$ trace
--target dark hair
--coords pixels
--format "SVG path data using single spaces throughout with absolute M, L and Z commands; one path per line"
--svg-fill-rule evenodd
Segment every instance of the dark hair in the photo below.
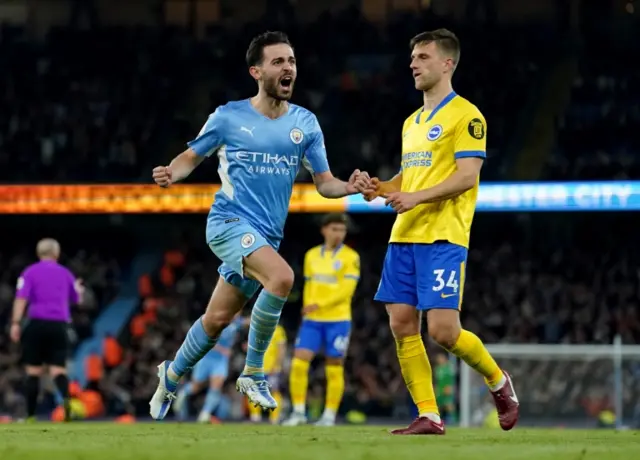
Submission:
M 346 214 L 340 213 L 331 213 L 325 215 L 322 220 L 321 226 L 323 227 L 327 226 L 331 224 L 341 224 L 348 225 L 348 219 Z
M 457 66 L 460 58 L 460 43 L 456 35 L 447 29 L 442 28 L 433 31 L 423 32 L 412 38 L 410 42 L 410 48 L 412 49 L 417 45 L 435 42 L 442 53 L 452 58 L 454 62 L 454 66 Z
M 263 59 L 263 51 L 265 47 L 278 44 L 285 44 L 291 46 L 288 36 L 284 32 L 276 31 L 267 31 L 253 38 L 248 48 L 246 55 L 246 62 L 249 67 L 260 65 Z

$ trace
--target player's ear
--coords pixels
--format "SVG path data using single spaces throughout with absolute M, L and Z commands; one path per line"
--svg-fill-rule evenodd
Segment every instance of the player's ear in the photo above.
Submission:
M 446 70 L 452 74 L 455 69 L 455 61 L 451 58 L 449 58 L 445 60 Z
M 261 71 L 259 67 L 255 66 L 252 66 L 249 68 L 249 72 L 253 79 L 257 81 L 260 80 L 261 75 Z

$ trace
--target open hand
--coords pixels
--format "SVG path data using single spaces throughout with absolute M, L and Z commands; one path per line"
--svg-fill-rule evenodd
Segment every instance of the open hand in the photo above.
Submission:
M 393 192 L 386 194 L 385 204 L 391 206 L 396 212 L 400 214 L 408 211 L 414 208 L 419 204 L 420 204 L 420 200 L 416 193 L 406 192 Z
M 169 167 L 165 166 L 158 166 L 153 169 L 152 175 L 154 182 L 161 187 L 165 188 L 169 187 L 172 183 L 172 173 Z
M 365 171 L 361 171 L 357 168 L 351 175 L 347 184 L 347 191 L 349 194 L 362 193 L 370 184 L 370 179 L 369 174 Z

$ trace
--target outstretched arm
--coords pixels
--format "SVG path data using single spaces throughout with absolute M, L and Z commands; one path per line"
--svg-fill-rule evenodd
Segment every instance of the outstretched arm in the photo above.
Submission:
M 330 171 L 314 174 L 313 179 L 317 190 L 320 195 L 326 198 L 340 198 L 345 196 L 363 192 L 369 183 L 369 174 L 356 169 L 352 174 L 348 182 L 346 182 L 334 177 Z

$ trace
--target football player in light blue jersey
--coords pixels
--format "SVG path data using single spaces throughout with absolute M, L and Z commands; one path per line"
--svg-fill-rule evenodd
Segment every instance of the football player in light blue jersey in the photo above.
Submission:
M 209 117 L 196 139 L 188 143 L 188 149 L 176 157 L 169 165 L 153 168 L 153 179 L 159 186 L 166 187 L 187 177 L 204 159 L 216 155 L 219 160 L 218 172 L 222 183 L 207 219 L 206 239 L 211 250 L 223 262 L 219 269 L 220 278 L 204 315 L 193 325 L 173 361 L 165 361 L 158 366 L 159 385 L 150 402 L 150 414 L 155 420 L 164 419 L 175 396 L 178 382 L 216 343 L 221 332 L 254 294 L 263 287 L 252 310 L 245 368 L 236 383 L 237 390 L 246 395 L 251 403 L 271 411 L 278 406 L 269 390 L 263 369 L 264 355 L 278 323 L 282 309 L 293 285 L 294 275 L 289 265 L 277 252 L 281 240 L 295 178 L 301 165 L 310 171 L 319 194 L 327 198 L 339 198 L 364 191 L 370 183 L 368 173 L 355 170 L 347 182 L 335 178 L 329 169 L 322 132 L 314 114 L 303 108 L 289 103 L 297 74 L 295 55 L 287 36 L 280 32 L 266 32 L 252 40 L 246 55 L 249 72 L 258 85 L 258 94 L 252 98 L 228 103 L 219 107 Z
M 222 389 L 228 375 L 230 358 L 238 333 L 244 325 L 248 325 L 248 319 L 238 316 L 221 333 L 217 343 L 193 368 L 190 382 L 183 386 L 178 393 L 174 408 L 179 419 L 184 421 L 188 416 L 188 397 L 203 391 L 208 382 L 209 387 L 201 410 L 197 419 L 199 423 L 208 423 L 219 404 L 222 397 Z

